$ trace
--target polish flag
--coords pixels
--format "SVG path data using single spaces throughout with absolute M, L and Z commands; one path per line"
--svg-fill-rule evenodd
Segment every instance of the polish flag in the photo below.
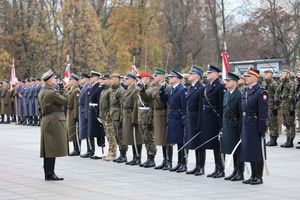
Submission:
M 223 51 L 222 53 L 221 51 L 222 63 L 222 79 L 224 80 L 227 76 L 227 75 L 230 70 L 229 57 L 229 55 L 227 51 Z
M 69 63 L 66 65 L 65 74 L 64 72 L 64 77 L 63 81 L 64 85 L 68 85 L 70 79 L 71 73 L 71 67 Z
M 11 88 L 13 88 L 18 82 L 18 80 L 16 76 L 15 67 L 14 59 L 13 58 L 13 62 L 11 66 L 10 82 Z

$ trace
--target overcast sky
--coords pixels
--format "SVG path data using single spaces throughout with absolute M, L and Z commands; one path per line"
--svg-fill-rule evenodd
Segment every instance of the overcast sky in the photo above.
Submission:
M 260 3 L 261 0 L 225 0 L 225 10 L 227 14 L 230 13 L 235 16 L 235 20 L 238 22 L 241 22 L 248 18 L 243 14 L 242 15 L 241 10 L 251 9 L 249 8 L 255 8 L 259 7 Z

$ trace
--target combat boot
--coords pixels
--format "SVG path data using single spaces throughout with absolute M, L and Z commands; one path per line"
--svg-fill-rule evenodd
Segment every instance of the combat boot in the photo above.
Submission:
M 127 162 L 126 151 L 124 150 L 120 150 L 120 157 L 115 161 L 118 163 L 126 163 Z
M 159 169 L 163 169 L 165 166 L 167 162 L 167 151 L 166 153 L 167 149 L 167 146 L 162 146 L 163 159 L 162 164 L 155 167 L 153 168 L 157 170 Z
M 277 137 L 275 136 L 270 136 L 270 140 L 271 141 L 267 142 L 266 146 L 277 146 Z
M 103 158 L 103 160 L 108 161 L 112 161 L 116 159 L 116 156 L 110 153 L 108 155 Z
M 144 167 L 144 166 L 149 160 L 149 155 L 147 153 L 147 160 L 139 165 L 140 167 Z
M 279 146 L 285 148 L 289 143 L 290 138 L 288 136 L 287 139 L 285 143 Z
M 155 166 L 155 161 L 154 160 L 155 156 L 153 155 L 149 155 L 149 159 L 147 163 L 144 164 L 144 168 L 151 168 Z

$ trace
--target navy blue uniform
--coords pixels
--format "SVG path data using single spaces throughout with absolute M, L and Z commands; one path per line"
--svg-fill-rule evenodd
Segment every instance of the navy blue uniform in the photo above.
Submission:
M 186 97 L 186 135 L 184 143 L 186 143 L 190 141 L 186 146 L 187 149 L 193 149 L 197 148 L 200 144 L 200 135 L 196 136 L 193 140 L 192 138 L 201 131 L 202 108 L 202 103 L 204 88 L 204 87 L 199 81 L 194 85 L 196 86 L 190 86 L 187 92 Z
M 99 118 L 99 100 L 102 89 L 102 88 L 99 83 L 95 83 L 91 88 L 88 94 L 89 99 L 88 118 L 88 137 L 91 138 L 96 137 L 98 146 L 104 146 L 105 142 L 105 135 L 103 125 L 101 124 L 100 123 L 97 118 Z
M 268 99 L 267 92 L 261 88 L 258 84 L 257 84 L 250 89 L 245 89 L 242 94 L 242 100 L 241 107 L 243 114 L 242 124 L 241 143 L 241 160 L 246 162 L 263 161 L 262 152 L 262 138 L 267 130 L 267 124 L 266 124 L 268 116 Z
M 80 139 L 87 139 L 88 133 L 88 109 L 89 105 L 88 98 L 88 94 L 91 87 L 92 86 L 88 83 L 86 83 L 82 88 L 80 92 L 79 101 L 78 99 L 79 109 L 79 131 Z
M 222 127 L 223 104 L 223 97 L 226 90 L 223 85 L 218 78 L 213 83 L 209 84 L 205 87 L 202 103 L 203 103 L 202 120 L 202 127 L 201 125 L 202 132 L 200 136 L 200 140 L 201 144 L 202 144 L 208 141 L 214 137 L 218 135 Z M 202 148 L 209 149 L 219 149 L 220 147 L 218 139 L 218 137 L 215 138 L 203 146 Z
M 165 92 L 160 92 L 160 97 L 162 101 L 163 102 L 168 104 L 168 113 L 167 132 L 167 143 L 170 144 L 183 144 L 184 130 L 185 111 L 186 109 L 186 102 L 185 98 L 186 88 L 180 83 L 181 84 L 177 85 L 175 89 L 171 87 Z

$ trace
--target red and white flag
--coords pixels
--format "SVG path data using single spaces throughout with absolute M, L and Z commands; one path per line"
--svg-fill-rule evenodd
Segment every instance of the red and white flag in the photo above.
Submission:
M 223 51 L 222 53 L 221 51 L 222 63 L 222 79 L 224 80 L 227 76 L 227 75 L 230 70 L 229 57 L 229 55 L 227 51 Z
M 135 65 L 131 65 L 131 72 L 137 75 L 139 75 L 139 73 L 137 67 Z
M 66 65 L 65 74 L 64 72 L 64 77 L 63 81 L 64 85 L 68 85 L 69 83 L 69 82 L 71 75 L 71 67 L 69 63 Z
M 18 82 L 18 80 L 16 76 L 15 67 L 14 58 L 11 66 L 10 82 L 11 88 L 13 88 Z

